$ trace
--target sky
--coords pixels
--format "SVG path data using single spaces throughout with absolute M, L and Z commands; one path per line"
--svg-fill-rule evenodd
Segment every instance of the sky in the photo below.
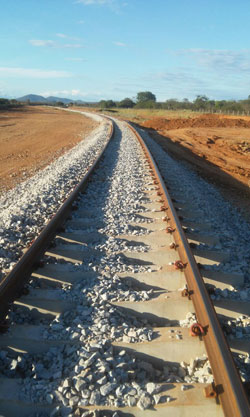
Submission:
M 197 95 L 205 95 L 211 99 L 244 99 L 250 95 L 250 0 L 244 0 L 49 0 L 0 0 L 0 97 L 16 98 L 28 94 L 63 97 L 93 101 L 104 99 L 120 100 L 127 97 L 134 99 L 139 91 L 150 91 L 155 94 L 158 101 L 163 101 L 173 98 L 194 100 Z

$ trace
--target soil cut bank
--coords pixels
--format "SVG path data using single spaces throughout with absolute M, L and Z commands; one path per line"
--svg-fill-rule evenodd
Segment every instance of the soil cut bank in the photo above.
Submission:
M 250 117 L 223 116 L 219 115 L 210 114 L 206 115 L 196 116 L 192 118 L 182 118 L 168 119 L 160 117 L 154 117 L 143 122 L 140 126 L 148 128 L 152 137 L 165 149 L 175 157 L 188 162 L 203 176 L 212 182 L 219 186 L 224 195 L 242 210 L 249 222 L 250 220 L 249 200 L 250 198 Z
M 153 133 L 157 133 L 156 139 L 160 141 L 162 145 L 169 146 L 171 151 L 184 158 L 201 166 L 205 166 L 204 160 L 209 163 L 209 172 L 222 179 L 225 178 L 230 181 L 229 175 L 244 186 L 248 186 L 250 177 L 250 119 L 212 115 L 203 115 L 194 118 L 186 119 L 176 119 L 168 120 L 161 118 L 157 118 L 144 122 L 142 126 L 153 129 Z
M 85 138 L 99 123 L 78 113 L 73 113 L 58 109 L 42 107 L 34 107 L 29 106 L 19 110 L 0 112 L 0 193 L 13 187 L 18 183 L 34 175 L 34 173 L 48 165 L 54 160 Z

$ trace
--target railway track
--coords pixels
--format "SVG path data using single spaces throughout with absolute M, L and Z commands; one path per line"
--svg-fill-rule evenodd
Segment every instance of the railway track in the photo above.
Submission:
M 245 392 L 203 280 L 183 230 L 183 224 L 193 226 L 185 219 L 191 209 L 182 202 L 171 200 L 163 181 L 146 145 L 136 131 L 123 122 L 114 122 L 109 143 L 90 171 L 26 253 L 0 285 L 1 315 L 8 318 L 1 326 L 3 333 L 0 337 L 0 413 L 5 416 L 59 416 L 64 415 L 89 416 L 93 415 L 108 416 L 188 416 L 249 416 L 249 407 Z M 191 241 L 202 239 L 208 242 L 212 237 L 203 233 L 187 235 Z M 228 307 L 216 305 L 217 314 L 225 314 Z M 243 347 L 233 340 L 232 349 L 242 351 Z M 175 209 L 182 211 L 182 225 Z

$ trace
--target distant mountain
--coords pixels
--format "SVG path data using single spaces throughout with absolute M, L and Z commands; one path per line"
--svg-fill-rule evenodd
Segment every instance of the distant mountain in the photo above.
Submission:
M 71 102 L 74 102 L 74 100 L 69 99 L 65 98 L 50 96 L 46 98 L 47 102 L 53 103 L 58 102 L 60 102 L 58 101 L 65 103 L 63 104 L 67 104 Z
M 75 100 L 74 103 L 82 105 L 86 105 L 88 103 L 85 101 L 79 100 Z
M 86 104 L 86 102 L 84 102 L 81 100 L 73 100 L 71 99 L 58 97 L 50 96 L 46 98 L 40 95 L 30 94 L 29 94 L 22 97 L 15 99 L 18 101 L 23 102 L 38 103 L 45 103 L 47 104 L 52 103 L 61 102 L 65 104 L 73 103 L 80 104 Z
M 43 103 L 47 103 L 46 97 L 45 99 L 44 97 L 39 95 L 29 94 L 30 95 L 26 95 L 22 97 L 16 99 L 17 101 L 24 102 L 30 101 L 32 103 L 36 102 Z

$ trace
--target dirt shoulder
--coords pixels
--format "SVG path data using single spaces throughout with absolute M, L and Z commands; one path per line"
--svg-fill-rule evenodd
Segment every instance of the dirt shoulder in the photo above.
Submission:
M 23 109 L 11 111 L 0 112 L 0 193 L 13 187 L 17 184 L 31 176 L 39 170 L 50 164 L 54 160 L 74 146 L 90 133 L 94 128 L 98 126 L 98 123 L 80 114 L 68 112 L 58 109 L 42 107 L 28 106 Z
M 203 167 L 207 166 L 209 173 L 221 176 L 229 181 L 229 177 L 222 174 L 228 174 L 244 186 L 248 186 L 250 178 L 250 119 L 247 120 L 213 115 L 205 115 L 192 119 L 158 120 L 157 118 L 153 120 L 149 120 L 143 123 L 143 126 L 151 129 L 156 138 L 161 141 L 161 144 L 170 147 L 173 152 L 193 162 L 195 160 L 198 165 Z
M 250 218 L 249 209 L 250 187 L 250 117 L 245 117 L 214 115 L 202 115 L 183 119 L 183 118 L 168 119 L 160 117 L 156 117 L 144 121 L 141 125 L 150 130 L 150 133 L 158 143 L 175 157 L 188 162 L 202 175 L 207 179 L 219 185 L 226 197 L 230 199 L 247 214 L 248 221 Z

